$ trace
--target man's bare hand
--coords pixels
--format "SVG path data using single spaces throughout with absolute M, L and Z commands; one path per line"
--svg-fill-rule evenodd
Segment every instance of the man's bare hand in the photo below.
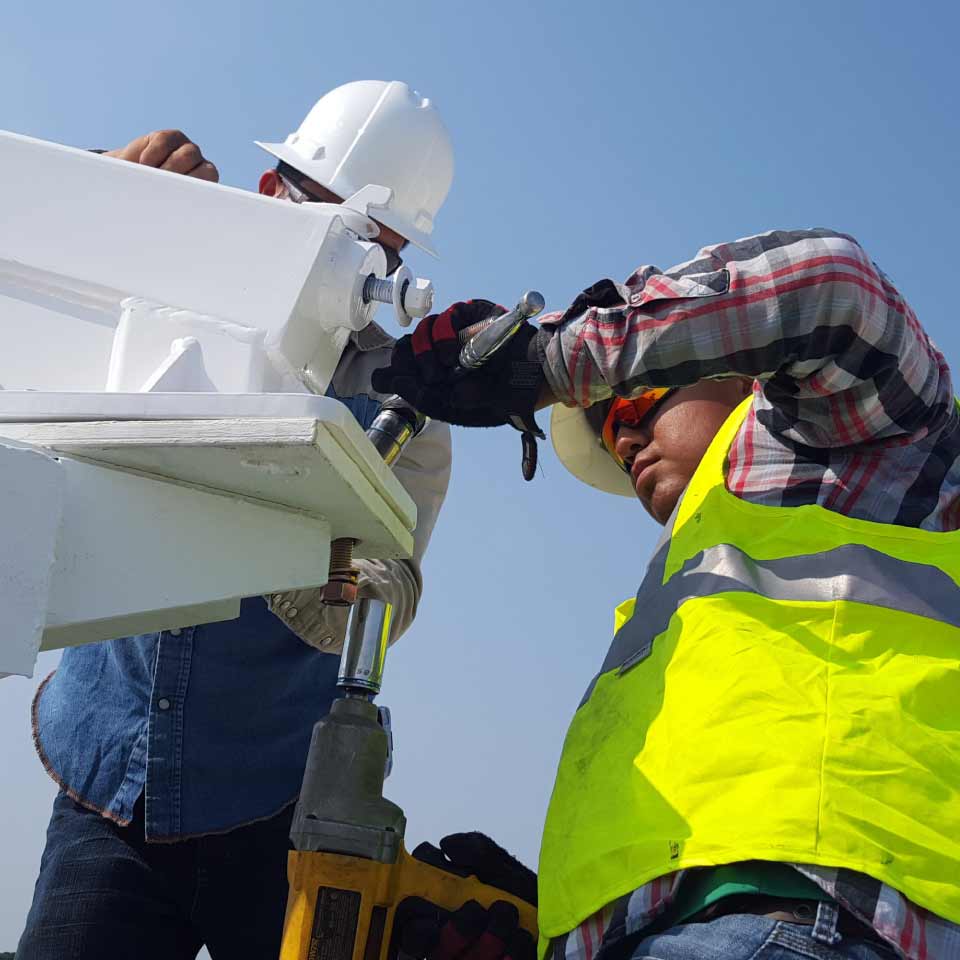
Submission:
M 204 158 L 199 147 L 182 132 L 178 130 L 163 130 L 153 132 L 135 139 L 122 148 L 107 152 L 106 155 L 214 182 L 219 181 L 219 173 L 216 167 Z

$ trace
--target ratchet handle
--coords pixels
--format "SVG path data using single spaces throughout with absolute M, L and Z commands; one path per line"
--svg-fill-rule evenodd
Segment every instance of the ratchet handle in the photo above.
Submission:
M 527 291 L 522 296 L 513 310 L 491 320 L 472 325 L 460 332 L 460 341 L 462 345 L 459 357 L 459 365 L 466 370 L 475 370 L 482 366 L 513 337 L 525 321 L 537 315 L 543 310 L 545 303 L 543 295 L 536 291 Z
M 481 367 L 512 338 L 526 321 L 540 313 L 546 304 L 541 293 L 531 290 L 523 294 L 514 309 L 498 317 L 475 324 L 462 330 L 459 335 L 461 346 L 459 361 L 462 376 Z M 510 416 L 509 422 L 522 433 L 522 472 L 524 479 L 528 481 L 534 478 L 537 466 L 537 438 L 544 439 L 544 435 L 533 417 Z

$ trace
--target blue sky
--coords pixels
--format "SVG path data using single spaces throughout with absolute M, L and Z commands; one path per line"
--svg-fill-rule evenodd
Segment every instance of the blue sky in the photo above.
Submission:
M 436 101 L 451 131 L 457 154 L 456 180 L 434 236 L 443 260 L 411 257 L 413 270 L 434 280 L 441 301 L 480 296 L 510 304 L 524 288 L 537 287 L 555 309 L 602 276 L 622 279 L 642 262 L 668 266 L 693 255 L 700 246 L 773 228 L 824 225 L 853 233 L 904 292 L 948 359 L 960 365 L 960 339 L 956 319 L 958 185 L 958 6 L 950 3 L 826 2 L 786 3 L 509 2 L 333 3 L 168 2 L 160 4 L 10 4 L 0 34 L 1 128 L 79 146 L 114 147 L 155 128 L 182 127 L 199 143 L 229 185 L 251 189 L 268 160 L 251 141 L 283 139 L 323 91 L 354 78 L 403 79 Z M 532 863 L 566 723 L 607 645 L 615 603 L 633 593 L 658 530 L 635 503 L 594 493 L 567 476 L 548 448 L 535 483 L 520 480 L 518 436 L 504 431 L 456 432 L 452 488 L 425 563 L 426 590 L 419 620 L 389 656 L 383 701 L 393 709 L 398 753 L 387 793 L 407 811 L 409 843 L 479 827 Z M 0 950 L 13 949 L 28 905 L 54 789 L 32 753 L 27 709 L 34 687 L 57 658 L 47 654 L 33 679 L 0 683 L 0 844 Z M 38 202 L 56 202 L 57 184 L 36 183 Z

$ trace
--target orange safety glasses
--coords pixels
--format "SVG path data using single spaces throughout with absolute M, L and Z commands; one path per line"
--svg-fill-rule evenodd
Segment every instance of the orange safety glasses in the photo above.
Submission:
M 637 426 L 652 413 L 654 409 L 676 389 L 669 387 L 649 389 L 637 396 L 628 399 L 618 397 L 613 399 L 601 429 L 601 439 L 605 449 L 622 469 L 628 469 L 626 464 L 616 451 L 617 430 L 622 425 Z

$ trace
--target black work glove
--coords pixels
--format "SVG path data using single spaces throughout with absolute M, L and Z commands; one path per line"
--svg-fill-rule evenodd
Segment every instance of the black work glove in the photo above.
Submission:
M 519 915 L 515 906 L 507 901 L 495 901 L 487 910 L 474 900 L 468 901 L 453 913 L 449 913 L 422 899 L 410 898 L 398 905 L 394 930 L 394 946 L 403 960 L 536 960 L 536 945 L 533 936 L 519 926 Z M 462 876 L 475 876 L 483 882 L 500 888 L 536 905 L 536 875 L 486 836 L 479 833 L 453 834 L 441 840 L 440 849 L 424 842 L 414 850 L 413 856 L 441 869 Z
M 537 875 L 482 832 L 474 832 L 450 834 L 442 839 L 438 848 L 428 843 L 422 843 L 416 847 L 412 854 L 416 859 L 460 876 L 475 876 L 483 883 L 503 890 L 533 905 L 537 905 Z
M 425 317 L 412 334 L 402 337 L 394 345 L 389 366 L 374 371 L 371 384 L 379 393 L 397 393 L 428 417 L 463 426 L 494 426 L 509 423 L 518 429 L 542 436 L 533 419 L 535 405 L 545 379 L 538 347 L 538 328 L 526 322 L 510 340 L 477 370 L 467 370 L 459 366 L 460 333 L 468 328 L 506 313 L 504 308 L 486 300 L 471 300 L 454 304 L 442 313 Z

